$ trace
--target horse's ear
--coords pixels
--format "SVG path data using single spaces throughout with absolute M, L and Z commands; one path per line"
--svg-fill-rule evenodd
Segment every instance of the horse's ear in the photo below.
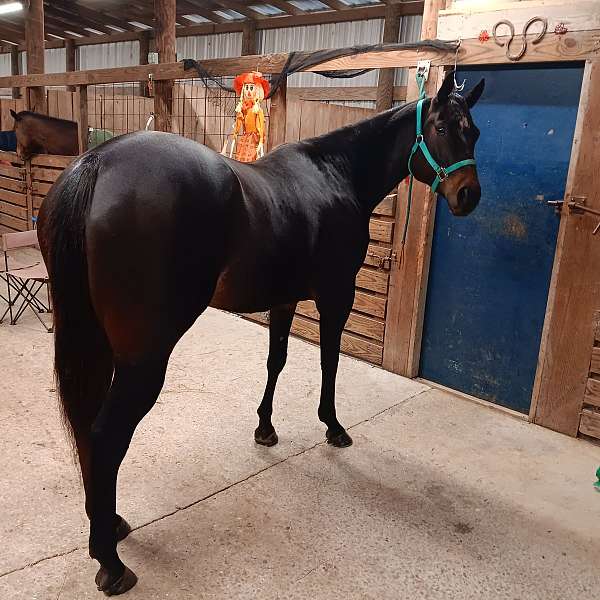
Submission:
M 480 98 L 484 90 L 485 86 L 485 80 L 486 79 L 482 78 L 479 83 L 466 94 L 465 99 L 469 108 L 472 108 L 477 102 Z
M 447 101 L 450 94 L 454 88 L 454 71 L 447 72 L 447 74 L 436 96 L 436 100 L 441 103 L 445 103 Z
M 14 111 L 15 110 L 10 109 L 10 113 L 12 117 L 13 117 L 15 121 L 19 121 L 20 119 L 19 115 Z

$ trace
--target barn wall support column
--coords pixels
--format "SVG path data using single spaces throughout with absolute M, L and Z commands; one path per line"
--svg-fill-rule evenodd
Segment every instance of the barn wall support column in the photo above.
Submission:
M 176 0 L 154 0 L 155 20 L 156 24 L 155 29 L 156 47 L 159 57 L 159 63 L 171 63 L 176 62 Z M 172 126 L 173 88 L 173 80 L 156 81 L 155 88 L 154 110 L 155 114 L 155 130 L 171 132 Z
M 148 57 L 150 50 L 150 31 L 144 31 L 139 34 L 139 65 L 148 65 Z M 140 82 L 140 86 L 139 92 L 140 96 L 148 97 L 149 95 L 147 82 Z
M 11 47 L 11 75 L 21 75 L 20 71 L 19 50 L 17 45 Z M 17 99 L 21 98 L 21 91 L 19 87 L 12 87 L 12 98 Z
M 395 76 L 395 69 L 391 68 L 389 69 L 380 69 L 378 78 L 376 108 L 377 112 L 386 110 L 392 107 L 393 103 L 394 80 Z M 400 10 L 400 6 L 395 4 L 388 4 L 386 8 L 384 24 L 383 43 L 398 43 L 401 19 Z
M 73 39 L 65 39 L 65 44 L 66 72 L 72 72 L 76 70 L 76 47 Z M 73 92 L 77 89 L 73 86 L 67 86 L 67 90 Z
M 585 67 L 568 177 L 551 282 L 530 413 L 530 418 L 538 424 L 572 436 L 577 435 L 594 337 L 594 312 L 600 308 L 600 238 L 591 234 L 598 222 L 598 218 L 588 213 L 572 213 L 565 205 L 572 200 L 585 198 L 585 206 L 600 211 L 600 174 L 598 170 L 598 157 L 600 153 L 600 114 L 598 107 L 600 100 L 600 64 L 595 61 L 588 61 Z
M 87 85 L 81 85 L 77 87 L 76 98 L 76 106 L 78 129 L 78 134 L 79 150 L 80 154 L 85 152 L 88 148 L 88 129 L 89 125 L 88 110 L 88 94 Z
M 286 136 L 287 106 L 287 82 L 284 81 L 272 97 L 270 101 L 270 105 L 268 129 L 268 140 L 267 149 L 270 151 L 285 142 Z
M 256 20 L 248 19 L 243 23 L 242 40 L 242 48 L 241 52 L 242 56 L 249 55 L 255 55 L 257 52 L 256 27 Z
M 43 0 L 29 0 L 24 3 L 25 30 L 27 59 L 27 74 L 37 74 L 45 72 L 45 62 L 44 58 L 45 46 L 44 19 L 44 5 Z M 43 114 L 47 113 L 45 87 L 34 87 L 28 88 L 26 100 L 29 109 Z
M 398 258 L 394 261 L 390 275 L 384 344 L 383 368 L 410 377 L 415 377 L 418 373 L 425 302 L 435 214 L 435 198 L 428 186 L 415 181 L 409 225 L 404 250 L 400 239 L 406 216 L 407 185 L 403 182 L 399 187 L 399 205 L 396 211 L 392 250 Z M 436 39 L 438 12 L 444 8 L 445 0 L 425 0 L 421 39 Z M 431 68 L 425 91 L 430 96 L 435 94 L 443 79 L 443 67 Z M 415 80 L 415 69 L 410 69 L 407 93 L 407 101 L 417 100 L 418 92 Z

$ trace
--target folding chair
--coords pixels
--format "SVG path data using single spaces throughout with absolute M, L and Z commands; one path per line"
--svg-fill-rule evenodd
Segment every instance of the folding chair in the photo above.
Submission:
M 51 312 L 48 285 L 48 274 L 39 250 L 37 233 L 34 229 L 26 232 L 2 233 L 2 248 L 4 255 L 4 270 L 2 274 L 7 284 L 7 296 L 6 301 L 8 306 L 0 318 L 0 324 L 9 313 L 11 325 L 15 325 L 28 307 L 34 313 L 40 322 L 48 332 L 52 332 L 52 327 L 48 327 L 39 314 L 45 312 Z M 26 248 L 38 248 L 38 260 L 27 266 L 20 264 L 9 263 L 9 252 Z M 38 295 L 45 285 L 48 299 L 46 304 Z

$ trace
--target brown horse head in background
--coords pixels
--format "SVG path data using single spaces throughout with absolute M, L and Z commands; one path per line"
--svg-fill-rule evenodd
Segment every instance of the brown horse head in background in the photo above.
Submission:
M 78 127 L 76 122 L 52 117 L 29 111 L 14 112 L 11 108 L 10 112 L 15 121 L 14 128 L 17 140 L 17 155 L 23 160 L 29 159 L 34 154 L 79 155 L 78 138 Z

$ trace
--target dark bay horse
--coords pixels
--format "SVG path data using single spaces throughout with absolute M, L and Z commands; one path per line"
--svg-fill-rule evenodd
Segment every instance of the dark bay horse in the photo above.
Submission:
M 51 278 L 55 325 L 55 367 L 62 406 L 78 452 L 86 495 L 86 511 L 90 519 L 89 554 L 101 563 L 95 583 L 107 595 L 123 593 L 134 585 L 137 577 L 119 559 L 116 543 L 131 531 L 116 511 L 116 476 L 137 425 L 154 404 L 162 387 L 169 357 L 178 340 L 208 306 L 239 312 L 271 311 L 267 385 L 258 412 L 257 444 L 274 445 L 278 439 L 271 421 L 273 397 L 277 379 L 286 362 L 288 337 L 296 303 L 303 299 L 315 299 L 320 315 L 322 385 L 318 417 L 327 426 L 326 441 L 340 448 L 353 442 L 336 417 L 334 397 L 341 333 L 354 301 L 355 277 L 363 262 L 369 239 L 369 218 L 374 208 L 408 173 L 408 158 L 416 136 L 416 103 L 412 103 L 317 138 L 281 146 L 254 164 L 237 163 L 181 136 L 143 131 L 116 138 L 76 159 L 53 186 L 41 209 L 38 224 L 40 243 Z M 423 138 L 437 163 L 447 166 L 473 157 L 478 133 L 469 111 L 483 91 L 483 80 L 464 98 L 453 93 L 452 73 L 444 82 L 437 96 L 423 105 Z M 468 164 L 442 180 L 438 188 L 454 215 L 467 215 L 477 206 L 481 193 L 475 167 Z M 420 151 L 412 159 L 412 169 L 417 179 L 432 185 L 435 173 Z
M 78 133 L 78 126 L 76 122 L 52 117 L 29 111 L 22 111 L 18 113 L 11 109 L 10 112 L 15 121 L 14 128 L 17 140 L 17 155 L 24 160 L 28 159 L 35 154 L 51 154 L 73 156 L 79 154 Z

